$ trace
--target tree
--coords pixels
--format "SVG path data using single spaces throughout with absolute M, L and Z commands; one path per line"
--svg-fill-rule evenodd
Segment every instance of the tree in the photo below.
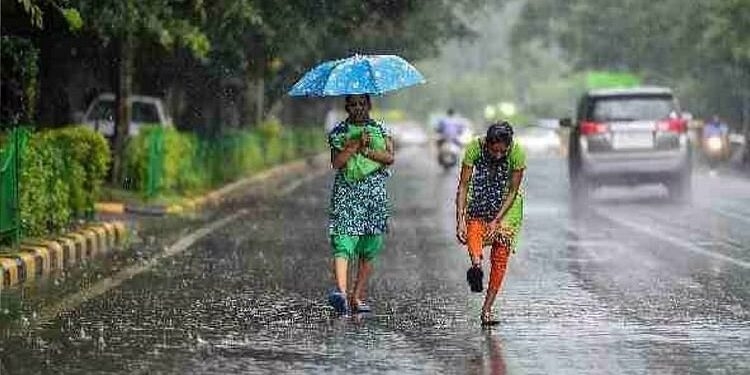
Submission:
M 2 36 L 0 42 L 2 53 L 2 68 L 0 72 L 2 79 L 0 84 L 2 93 L 2 108 L 0 120 L 1 125 L 16 125 L 20 123 L 30 123 L 33 116 L 36 102 L 37 90 L 38 60 L 38 49 L 27 39 L 9 36 Z
M 165 0 L 70 0 L 74 7 L 79 10 L 84 21 L 84 28 L 98 35 L 104 45 L 113 45 L 115 52 L 115 73 L 113 79 L 116 96 L 116 106 L 113 169 L 113 182 L 119 182 L 121 176 L 123 155 L 126 137 L 129 133 L 130 113 L 127 101 L 131 93 L 133 70 L 133 55 L 140 44 L 153 40 L 168 50 L 181 45 L 186 47 L 198 57 L 204 57 L 211 47 L 208 39 L 199 26 L 201 19 L 203 2 L 199 0 L 191 1 Z
M 38 89 L 39 57 L 39 48 L 33 43 L 33 34 L 44 28 L 44 11 L 53 10 L 59 12 L 67 22 L 68 30 L 76 30 L 80 28 L 80 14 L 73 8 L 64 7 L 65 4 L 50 0 L 45 1 L 33 0 L 17 0 L 2 3 L 2 12 L 5 17 L 3 23 L 11 23 L 10 28 L 3 27 L 2 48 L 2 70 L 2 116 L 1 122 L 5 125 L 23 122 L 29 124 L 34 118 L 37 105 Z M 28 23 L 25 32 L 20 35 L 14 35 L 7 33 L 7 29 L 13 29 L 13 24 L 22 24 L 26 22 L 18 22 L 13 18 L 24 18 L 23 15 L 27 16 Z M 12 22 L 7 22 L 9 17 Z
M 695 1 L 666 0 L 657 2 L 646 0 L 575 0 L 564 3 L 552 0 L 528 1 L 522 16 L 522 21 L 515 31 L 514 41 L 518 44 L 533 39 L 542 39 L 548 44 L 562 47 L 568 59 L 580 70 L 595 68 L 633 71 L 644 76 L 649 82 L 673 86 L 681 90 L 679 94 L 689 106 L 705 113 L 726 107 L 730 116 L 747 124 L 750 120 L 750 100 L 747 88 L 750 84 L 750 50 L 747 30 L 750 26 L 750 0 L 717 0 Z
M 396 53 L 410 59 L 435 54 L 439 44 L 448 39 L 470 36 L 471 31 L 463 15 L 478 9 L 486 0 L 437 1 L 421 0 L 373 0 L 369 1 L 347 0 L 321 0 L 317 1 L 297 0 L 282 1 L 268 0 L 242 0 L 230 2 L 218 0 L 206 3 L 207 31 L 215 47 L 211 53 L 212 63 L 222 67 L 216 71 L 237 73 L 240 66 L 249 91 L 246 96 L 251 102 L 254 114 L 254 122 L 260 121 L 269 109 L 278 109 L 286 89 L 310 67 L 323 60 L 345 57 L 354 53 Z

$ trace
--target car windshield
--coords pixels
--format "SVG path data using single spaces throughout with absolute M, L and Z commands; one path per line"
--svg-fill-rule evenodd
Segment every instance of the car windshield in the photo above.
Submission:
M 151 103 L 137 102 L 132 103 L 132 121 L 138 123 L 159 123 L 161 122 L 159 118 L 158 111 L 155 105 Z
M 603 122 L 610 121 L 654 120 L 667 118 L 673 110 L 672 99 L 670 96 L 642 96 L 638 97 L 624 97 L 602 98 L 596 99 L 592 112 L 589 117 L 591 120 Z
M 114 121 L 114 110 L 115 106 L 113 101 L 109 101 L 103 100 L 105 101 L 99 101 L 93 110 L 91 118 L 97 121 Z

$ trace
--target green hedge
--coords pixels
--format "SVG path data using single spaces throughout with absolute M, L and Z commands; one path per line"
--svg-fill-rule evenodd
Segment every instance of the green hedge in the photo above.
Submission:
M 187 191 L 201 187 L 201 178 L 195 174 L 195 170 L 192 167 L 193 157 L 196 153 L 197 139 L 193 135 L 180 133 L 173 128 L 163 128 L 163 153 L 159 156 L 163 162 L 158 165 L 161 173 L 156 185 L 156 191 Z M 145 192 L 147 188 L 149 168 L 149 161 L 152 155 L 149 151 L 149 138 L 160 128 L 157 126 L 145 126 L 140 129 L 138 136 L 130 138 L 126 147 L 125 156 L 125 188 Z
M 156 160 L 160 162 L 157 189 L 157 194 L 189 194 L 210 189 L 252 174 L 274 165 L 318 153 L 325 150 L 325 137 L 322 129 L 312 128 L 285 128 L 273 121 L 252 130 L 234 130 L 210 139 L 201 139 L 192 134 L 180 132 L 173 128 L 163 128 L 163 152 Z M 126 153 L 125 188 L 137 191 L 148 197 L 149 175 L 149 160 L 155 156 L 149 150 L 151 143 L 149 139 L 155 136 L 156 126 L 142 127 L 138 135 L 130 139 Z
M 69 127 L 60 129 L 43 131 L 32 134 L 26 147 L 23 151 L 20 184 L 20 214 L 23 233 L 27 236 L 38 236 L 59 231 L 68 226 L 72 220 L 89 216 L 93 213 L 93 208 L 106 176 L 111 156 L 106 140 L 99 134 L 85 127 Z
M 100 134 L 88 128 L 79 126 L 36 132 L 32 134 L 22 154 L 20 212 L 23 234 L 32 237 L 58 232 L 69 226 L 72 221 L 89 217 L 99 196 L 110 165 L 111 156 L 107 142 Z M 250 131 L 232 131 L 211 139 L 200 139 L 193 134 L 179 132 L 172 128 L 164 128 L 162 150 L 159 159 L 159 177 L 156 189 L 160 194 L 188 194 L 207 190 L 252 174 L 280 163 L 319 153 L 327 149 L 322 128 L 286 128 L 272 122 Z M 145 194 L 149 176 L 149 139 L 157 127 L 143 127 L 139 135 L 130 139 L 126 149 L 125 165 L 126 175 L 125 187 Z

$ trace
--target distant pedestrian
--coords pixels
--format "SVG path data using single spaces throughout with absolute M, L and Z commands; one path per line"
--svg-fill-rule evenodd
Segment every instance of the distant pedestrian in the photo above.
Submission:
M 370 312 L 371 308 L 366 302 L 367 283 L 377 256 L 383 247 L 389 212 L 386 182 L 390 175 L 388 167 L 394 160 L 393 142 L 388 130 L 381 124 L 370 119 L 371 100 L 369 95 L 348 95 L 345 99 L 345 106 L 348 118 L 333 128 L 329 134 L 332 167 L 336 169 L 329 209 L 329 232 L 333 255 L 333 269 L 335 277 L 336 287 L 329 295 L 329 302 L 339 314 L 347 315 L 353 312 Z M 347 276 L 349 266 L 354 260 L 358 260 L 359 269 L 353 290 L 349 293 Z
M 493 325 L 499 323 L 492 318 L 491 310 L 505 274 L 510 254 L 515 249 L 523 218 L 523 197 L 521 185 L 526 167 L 525 154 L 521 146 L 513 138 L 513 128 L 507 121 L 490 125 L 485 137 L 476 139 L 468 145 L 464 156 L 456 198 L 457 239 L 462 244 L 467 245 L 471 266 L 467 273 L 467 279 L 473 292 L 481 292 L 483 288 L 483 273 L 482 269 L 483 247 L 487 244 L 491 246 L 491 268 L 488 286 L 480 317 L 483 325 Z

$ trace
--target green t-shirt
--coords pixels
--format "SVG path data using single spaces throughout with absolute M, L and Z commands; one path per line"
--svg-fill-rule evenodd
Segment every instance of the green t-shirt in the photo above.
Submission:
M 511 145 L 508 157 L 509 167 L 511 171 L 515 171 L 524 170 L 526 167 L 526 156 L 524 150 L 518 142 L 513 142 Z M 482 147 L 480 142 L 481 138 L 478 137 L 471 142 L 466 148 L 463 159 L 463 164 L 472 167 L 481 156 L 482 152 Z
M 502 225 L 506 228 L 511 230 L 511 246 L 514 252 L 518 245 L 523 219 L 524 190 L 521 186 L 511 207 L 503 218 Z M 522 147 L 518 142 L 514 141 L 511 145 L 508 156 L 509 171 L 520 171 L 526 169 L 526 156 Z M 464 165 L 474 167 L 482 155 L 482 147 L 480 142 L 481 138 L 475 138 L 467 147 L 462 161 Z M 471 200 L 473 185 L 473 178 L 469 186 L 469 200 Z

